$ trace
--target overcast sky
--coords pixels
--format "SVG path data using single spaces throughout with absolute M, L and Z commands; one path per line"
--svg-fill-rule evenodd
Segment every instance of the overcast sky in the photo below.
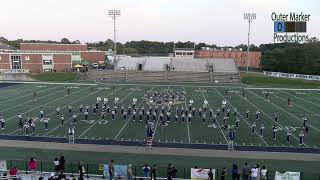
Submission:
M 103 41 L 109 38 L 113 39 L 113 24 L 112 19 L 107 16 L 108 9 L 120 9 L 122 13 L 121 17 L 117 21 L 117 39 L 122 42 L 134 40 L 177 41 L 189 41 L 212 43 L 222 46 L 232 45 L 236 45 L 247 42 L 247 37 L 248 23 L 243 20 L 243 12 L 256 12 L 257 18 L 252 24 L 252 42 L 258 45 L 262 43 L 269 43 L 273 42 L 273 23 L 270 16 L 272 12 L 280 13 L 299 12 L 303 12 L 311 15 L 310 20 L 307 24 L 307 29 L 309 36 L 313 36 L 320 37 L 320 0 L 2 0 L 0 8 L 0 35 L 10 39 L 17 39 L 60 40 L 63 36 L 73 40 L 79 39 L 82 42 L 86 42 Z

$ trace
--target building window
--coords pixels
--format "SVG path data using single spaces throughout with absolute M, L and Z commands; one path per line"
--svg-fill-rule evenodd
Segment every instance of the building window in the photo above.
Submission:
M 52 65 L 52 60 L 43 60 L 43 65 Z
M 176 52 L 176 55 L 182 55 L 182 52 Z
M 11 55 L 11 59 L 12 69 L 21 69 L 22 68 L 21 65 L 21 56 L 19 55 Z
M 186 54 L 189 55 L 190 55 L 190 56 L 194 54 L 190 52 Z

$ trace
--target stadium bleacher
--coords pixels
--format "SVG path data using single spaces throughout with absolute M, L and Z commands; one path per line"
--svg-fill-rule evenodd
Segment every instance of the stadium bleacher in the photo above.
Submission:
M 189 58 L 160 57 L 133 57 L 125 56 L 118 59 L 118 61 L 115 66 L 115 70 L 92 70 L 88 72 L 87 79 L 92 80 L 115 81 L 144 82 L 187 82 L 210 83 L 235 83 L 240 81 L 239 72 L 235 63 L 234 59 L 229 59 Z

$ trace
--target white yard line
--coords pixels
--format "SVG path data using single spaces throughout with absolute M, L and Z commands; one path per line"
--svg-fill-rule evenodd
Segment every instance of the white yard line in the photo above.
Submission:
M 0 83 L 12 83 L 17 84 L 15 83 L 26 84 L 46 84 L 61 85 L 79 85 L 92 86 L 96 86 L 99 84 L 93 83 L 75 83 L 63 82 L 65 83 L 61 82 L 47 82 L 39 81 L 41 82 L 37 81 L 0 81 Z
M 188 122 L 186 123 L 187 125 L 188 139 L 189 143 L 191 143 L 190 133 L 189 124 Z M 185 105 L 187 108 L 187 104 L 186 101 L 187 103 L 187 98 L 185 98 Z M 185 90 L 186 95 L 187 95 L 187 90 L 186 92 L 184 85 L 183 87 L 184 92 Z M 187 96 L 186 96 L 186 97 L 187 97 Z
M 12 133 L 8 133 L 8 135 L 11 135 L 15 133 L 21 129 L 19 128 L 17 129 L 16 130 L 11 132 Z M 77 94 L 85 90 L 89 89 L 89 87 L 87 88 L 74 93 L 75 94 Z M 57 111 L 53 111 L 50 113 L 46 115 L 51 115 L 53 113 Z M 56 101 L 57 99 L 53 101 L 48 102 L 50 103 Z M 21 114 L 27 113 L 25 112 Z M 61 99 L 60 97 L 59 99 Z M 34 109 L 36 109 L 35 107 Z
M 234 106 L 226 99 L 228 98 L 226 98 L 216 89 L 215 89 L 222 98 L 228 102 L 233 109 L 234 109 Z M 251 126 L 247 120 L 241 115 L 242 114 L 238 112 L 239 116 L 247 123 L 248 127 L 252 127 Z M 255 134 L 268 146 L 270 145 L 255 131 Z
M 285 92 L 280 90 L 278 90 L 278 91 L 287 95 L 292 96 L 296 98 L 306 102 L 314 105 L 318 107 L 320 107 L 320 105 L 316 103 L 314 103 L 312 102 L 299 97 Z
M 57 98 L 44 104 L 42 104 L 38 106 L 37 106 L 34 108 L 30 109 L 27 111 L 21 113 L 21 115 L 25 114 L 36 109 L 46 105 L 57 101 L 61 99 L 65 98 L 65 96 L 61 96 L 63 97 Z M 80 90 L 81 91 L 76 92 L 76 94 L 83 91 L 88 89 L 89 87 L 88 88 Z M 10 118 L 5 121 L 8 121 L 16 117 L 17 116 L 14 116 Z
M 1 103 L 0 101 L 0 104 L 2 104 L 15 100 L 28 96 L 32 96 L 29 94 L 28 95 L 29 91 L 33 91 L 37 90 L 36 88 L 32 88 L 29 90 L 21 90 L 17 93 L 18 92 L 8 92 L 8 96 L 7 94 L 6 96 L 0 95 L 2 99 L 0 99 Z M 38 92 L 50 90 L 47 88 L 46 89 L 42 89 Z M 18 96 L 18 94 L 22 94 L 20 93 L 26 94 L 23 96 Z M 10 99 L 6 101 L 1 101 L 4 99 Z M 11 98 L 14 97 L 16 98 Z M 1 92 L 1 88 L 0 90 Z
M 9 109 L 13 109 L 20 106 L 27 104 L 30 102 L 34 101 L 31 99 L 31 100 L 24 102 L 26 103 L 18 104 L 19 105 L 9 107 L 5 109 L 0 110 L 2 111 L 5 111 Z M 55 93 L 45 95 L 38 98 L 38 100 L 48 96 L 51 96 L 60 92 L 65 91 L 65 89 L 58 91 L 53 92 Z M 62 88 L 58 86 L 59 87 L 54 87 L 47 90 L 52 90 L 58 88 Z M 26 95 L 29 96 L 31 95 Z M 9 102 L 8 100 L 7 102 Z
M 289 112 L 279 106 L 275 104 L 270 101 L 269 102 L 269 103 L 276 107 L 284 112 L 288 114 L 294 118 L 300 120 L 298 121 L 303 122 L 303 120 L 298 117 L 295 116 Z M 256 96 L 264 100 L 266 99 L 264 98 L 249 90 L 247 90 Z M 308 126 L 317 131 L 318 132 L 320 132 L 320 130 L 314 127 L 310 124 L 308 122 Z
M 307 93 L 307 94 L 305 95 L 310 96 L 315 99 L 320 101 L 320 100 L 319 96 L 320 98 L 320 94 L 315 93 L 311 91 L 308 91 L 313 95 L 311 95 Z M 319 97 L 317 97 L 318 95 Z
M 305 108 L 303 108 L 303 107 L 298 105 L 294 103 L 294 107 L 295 106 L 306 111 L 319 117 L 320 117 L 320 115 L 319 115 L 316 113 Z M 277 97 L 282 100 L 286 101 L 288 99 L 286 99 L 275 94 L 272 94 L 272 95 Z
M 93 95 L 94 94 L 96 94 L 104 90 L 105 89 L 101 89 L 101 90 L 96 91 L 92 94 L 86 95 L 88 96 L 81 97 L 80 99 L 76 99 L 78 100 L 72 102 L 71 104 L 73 104 L 83 99 Z M 58 125 L 53 129 L 52 129 L 46 133 L 41 136 L 46 136 L 60 127 L 62 127 Z M 113 94 L 123 88 L 122 86 L 121 88 L 120 88 L 115 91 L 108 94 L 107 94 L 106 98 L 107 97 Z M 69 122 L 69 121 L 73 119 L 71 118 L 69 118 L 65 123 Z M 77 115 L 83 114 L 81 113 L 77 113 Z
M 216 121 L 219 128 L 226 142 L 226 144 L 228 144 L 228 140 L 225 135 L 220 125 L 218 120 Z M 205 101 L 206 100 L 207 100 L 204 94 L 200 88 L 199 89 L 199 90 L 201 93 Z M 208 103 L 209 108 L 211 109 L 210 103 Z
M 87 133 L 90 129 L 100 121 L 100 119 L 95 122 L 90 126 L 82 133 L 78 136 L 78 138 L 82 138 L 80 137 Z M 121 99 L 121 101 L 119 101 L 119 104 L 128 97 L 135 91 L 136 91 L 136 87 L 135 89 L 131 91 L 128 95 Z M 129 120 L 131 118 L 130 116 Z
M 14 86 L 9 86 L 13 88 L 9 89 L 6 89 L 0 88 L 0 93 L 1 93 L 0 95 L 3 100 L 4 99 L 5 99 L 12 96 L 12 95 L 24 93 L 28 91 L 31 91 L 36 89 L 37 88 L 29 85 L 26 86 L 18 87 L 15 88 Z M 5 95 L 1 95 L 2 94 L 7 94 Z
M 127 125 L 131 119 L 131 117 L 134 115 L 131 115 L 128 120 L 118 132 L 114 139 L 116 140 L 122 132 L 123 130 Z M 139 103 L 137 110 L 139 108 L 144 101 L 143 99 L 140 104 Z M 155 87 L 153 87 L 149 90 L 151 90 Z
M 245 100 L 246 101 L 250 104 L 257 109 L 260 109 L 261 112 L 267 116 L 265 117 L 268 117 L 271 121 L 275 123 L 283 129 L 284 129 L 282 125 L 280 123 L 273 121 L 273 118 L 268 115 L 268 114 L 261 110 L 261 108 L 259 108 L 254 104 L 248 100 L 247 99 L 246 97 Z M 295 139 L 299 141 L 299 138 L 298 138 L 292 134 L 292 135 Z M 311 147 L 307 145 L 308 144 L 303 143 L 306 147 Z M 242 99 L 240 95 L 236 93 L 240 98 L 241 99 Z

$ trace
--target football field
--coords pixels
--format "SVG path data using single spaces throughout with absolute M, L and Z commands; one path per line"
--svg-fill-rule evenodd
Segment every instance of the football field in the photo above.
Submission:
M 141 106 L 149 107 L 149 92 L 162 92 L 169 91 L 184 95 L 186 99 L 171 104 L 171 122 L 162 125 L 158 114 L 153 122 L 154 130 L 153 141 L 157 144 L 167 144 L 190 147 L 194 145 L 210 145 L 225 146 L 228 142 L 229 130 L 224 128 L 224 122 L 222 112 L 214 125 L 209 113 L 209 108 L 216 112 L 217 108 L 222 109 L 222 102 L 225 101 L 225 106 L 230 108 L 230 117 L 227 121 L 227 125 L 235 131 L 234 147 L 242 146 L 248 149 L 255 147 L 270 147 L 310 149 L 319 151 L 320 129 L 320 90 L 304 89 L 269 88 L 257 88 L 238 85 L 220 86 L 178 85 L 126 84 L 91 84 L 69 83 L 19 83 L 8 85 L 3 83 L 0 89 L 0 109 L 5 121 L 5 128 L 0 133 L 2 138 L 26 138 L 30 139 L 40 137 L 44 140 L 68 138 L 68 131 L 72 117 L 68 110 L 68 106 L 72 105 L 72 112 L 77 113 L 77 122 L 75 126 L 75 140 L 98 142 L 130 142 L 143 143 L 147 137 L 146 115 L 140 122 L 138 116 Z M 117 104 L 118 112 L 113 121 L 111 117 L 111 113 L 107 113 L 104 119 L 101 118 L 100 109 L 95 114 L 92 110 L 96 103 L 98 96 L 102 99 L 99 105 L 101 107 L 104 98 L 108 98 L 107 104 L 114 108 L 114 98 L 119 97 Z M 177 124 L 175 121 L 175 115 L 176 107 L 188 107 L 190 100 L 194 101 L 191 107 L 195 107 L 196 111 L 191 123 L 182 123 L 180 116 Z M 18 113 L 22 114 L 23 121 L 32 117 L 35 121 L 35 130 L 26 137 L 24 129 L 19 127 Z M 123 116 L 120 111 L 123 105 L 126 110 L 136 98 L 137 116 L 134 122 L 132 113 L 124 120 Z M 306 115 L 308 118 L 307 125 L 309 129 L 308 133 L 304 133 L 304 143 L 299 146 L 299 136 L 303 127 L 303 119 Z M 208 103 L 205 124 L 202 118 L 198 113 L 199 108 L 203 108 L 205 99 Z M 39 120 L 41 107 L 49 119 L 47 131 L 43 123 Z M 89 106 L 88 120 L 84 120 L 84 114 L 79 112 L 79 105 Z M 62 126 L 56 110 L 58 106 L 62 108 L 60 112 L 65 118 L 64 126 Z M 239 127 L 235 127 L 234 109 L 238 109 Z M 273 125 L 277 126 L 276 140 L 273 139 Z M 292 134 L 289 144 L 286 138 L 289 129 Z M 274 122 L 274 113 L 279 113 L 279 121 Z M 260 126 L 264 124 L 263 136 L 260 135 Z M 260 118 L 256 121 L 256 110 L 260 111 Z M 288 98 L 292 99 L 292 107 L 288 106 Z M 256 125 L 255 130 L 252 134 L 252 125 L 254 121 Z M 37 95 L 37 102 L 33 101 L 34 91 Z M 246 118 L 246 110 L 249 110 L 249 118 Z M 71 90 L 67 96 L 67 89 Z M 266 93 L 270 95 L 266 100 Z

